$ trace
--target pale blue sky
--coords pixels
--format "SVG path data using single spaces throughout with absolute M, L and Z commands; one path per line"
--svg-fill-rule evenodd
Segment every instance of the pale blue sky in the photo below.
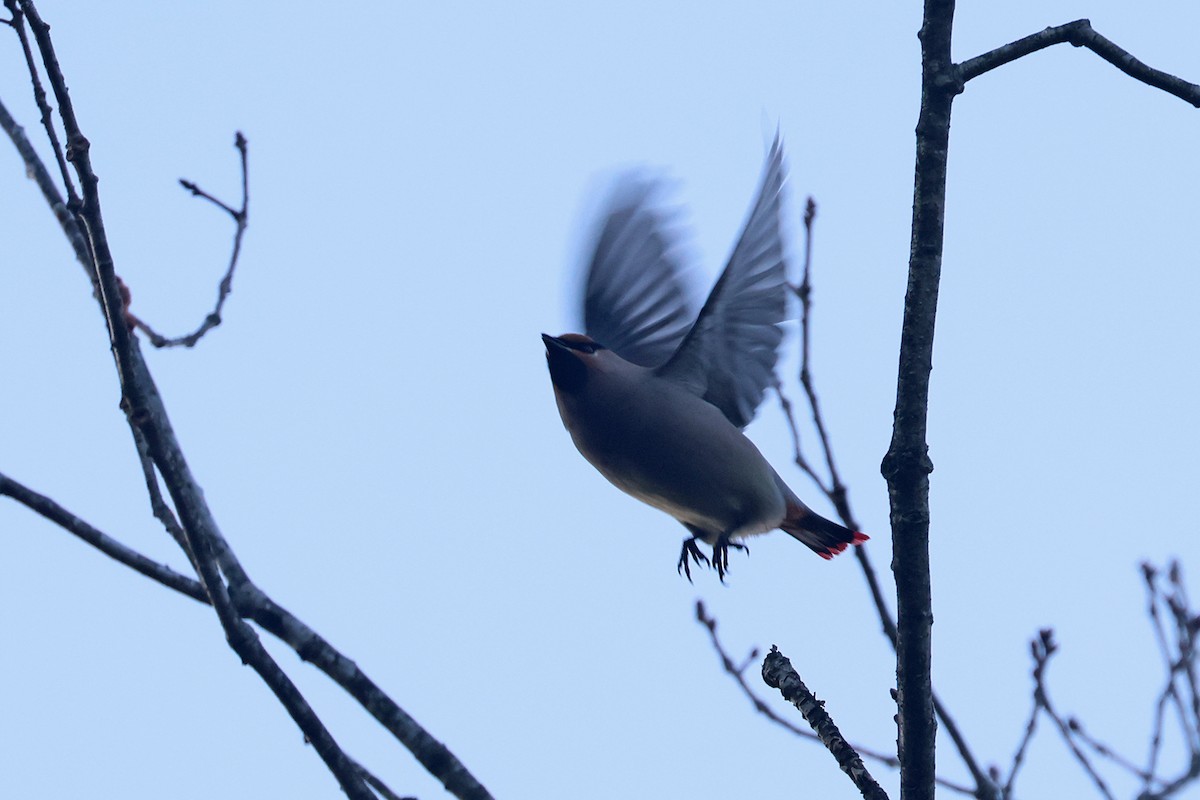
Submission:
M 710 281 L 733 244 L 777 124 L 789 149 L 791 209 L 816 196 L 814 368 L 838 458 L 875 564 L 890 587 L 886 488 L 877 468 L 888 443 L 908 248 L 918 81 L 919 4 L 752 3 L 739 6 L 506 4 L 43 3 L 98 172 L 112 247 L 139 314 L 172 334 L 192 328 L 207 311 L 228 250 L 227 220 L 177 188 L 181 176 L 234 200 L 236 129 L 250 139 L 252 219 L 226 322 L 194 350 L 149 354 L 174 423 L 221 526 L 258 584 L 342 649 L 464 762 L 497 797 L 854 797 L 828 753 L 771 727 L 737 694 L 691 614 L 697 597 L 708 603 L 733 654 L 779 644 L 852 740 L 884 750 L 894 746 L 893 661 L 852 558 L 825 563 L 782 534 L 756 540 L 749 560 L 735 555 L 728 587 L 703 573 L 692 587 L 674 574 L 682 528 L 610 487 L 575 451 L 557 416 L 538 334 L 568 328 L 567 286 L 597 187 L 618 169 L 642 163 L 668 171 L 695 235 L 691 248 Z M 1144 615 L 1138 562 L 1176 557 L 1200 573 L 1195 516 L 1199 180 L 1196 110 L 1125 77 L 1090 53 L 1062 45 L 975 80 L 954 104 L 945 261 L 931 406 L 935 684 L 984 763 L 1008 766 L 1029 707 L 1029 637 L 1054 625 L 1063 648 L 1049 674 L 1057 704 L 1139 760 L 1162 672 Z M 0 687 L 0 796 L 335 798 L 339 789 L 272 696 L 227 647 L 212 613 L 127 571 L 8 501 L 0 504 L 0 620 L 7 643 Z M 127 543 L 182 570 L 186 563 L 149 515 L 100 316 L 82 273 L 10 146 L 0 147 L 0 225 L 7 289 L 0 298 L 1 468 Z M 958 60 L 1081 15 L 1148 64 L 1200 81 L 1196 3 L 960 2 L 954 55 Z M 267 640 L 348 751 L 400 791 L 428 800 L 445 794 L 414 760 L 322 676 Z M 1044 728 L 1020 784 L 1022 796 L 1089 796 L 1090 785 Z M 802 497 L 830 511 L 789 461 L 790 443 L 778 407 L 768 402 L 748 432 Z M 0 97 L 36 137 L 36 115 L 12 35 L 0 49 Z M 940 772 L 962 781 L 958 758 L 943 745 Z M 896 774 L 870 766 L 896 798 Z M 783 370 L 794 375 L 793 335 Z

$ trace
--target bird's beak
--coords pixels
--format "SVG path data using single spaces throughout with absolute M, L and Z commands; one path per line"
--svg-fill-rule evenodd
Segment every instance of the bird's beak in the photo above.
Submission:
M 543 341 L 548 351 L 552 349 L 558 349 L 568 351 L 571 349 L 559 338 L 543 333 L 542 336 Z

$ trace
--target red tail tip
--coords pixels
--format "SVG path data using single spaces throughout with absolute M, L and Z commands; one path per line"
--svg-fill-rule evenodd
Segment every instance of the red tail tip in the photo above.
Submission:
M 869 540 L 868 536 L 860 532 L 854 532 L 850 543 L 843 542 L 828 546 L 824 552 L 818 552 L 819 556 L 826 560 L 830 560 L 847 549 L 850 544 L 857 545 Z

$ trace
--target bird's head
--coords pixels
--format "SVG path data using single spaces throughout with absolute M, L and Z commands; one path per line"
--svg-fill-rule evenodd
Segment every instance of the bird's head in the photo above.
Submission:
M 576 394 L 583 390 L 587 382 L 589 371 L 597 369 L 598 365 L 609 352 L 604 346 L 584 334 L 569 333 L 556 337 L 543 333 L 542 337 L 546 350 L 546 357 L 552 381 L 556 389 L 567 394 Z

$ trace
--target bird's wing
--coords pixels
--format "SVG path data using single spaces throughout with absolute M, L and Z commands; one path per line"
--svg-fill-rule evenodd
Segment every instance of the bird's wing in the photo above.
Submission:
M 720 409 L 735 426 L 744 427 L 752 418 L 772 377 L 782 330 L 779 325 L 786 315 L 788 289 L 781 231 L 781 197 L 785 171 L 780 138 L 776 137 L 768 156 L 758 196 L 731 257 L 694 324 L 675 353 L 657 372 L 663 377 L 678 382 Z
M 665 363 L 677 349 L 695 316 L 692 292 L 677 258 L 676 245 L 663 214 L 651 207 L 657 184 L 642 177 L 625 176 L 617 185 L 610 198 L 597 235 L 595 249 L 586 273 L 583 301 L 583 323 L 587 334 L 625 359 L 645 367 L 656 367 Z

